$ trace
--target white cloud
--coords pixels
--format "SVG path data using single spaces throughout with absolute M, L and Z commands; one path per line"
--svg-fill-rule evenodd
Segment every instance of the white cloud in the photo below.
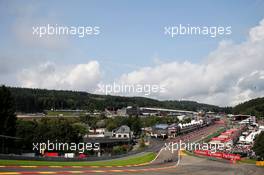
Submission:
M 260 25 L 255 27 L 250 30 L 250 35 L 249 33 L 250 37 L 250 40 L 253 42 L 264 40 L 264 18 L 260 23 Z
M 131 84 L 156 84 L 166 87 L 166 92 L 159 94 L 155 94 L 151 97 L 162 99 L 184 99 L 191 100 L 224 106 L 236 104 L 246 100 L 264 95 L 264 20 L 262 20 L 259 25 L 250 29 L 247 41 L 237 44 L 230 41 L 224 41 L 220 42 L 218 48 L 209 54 L 201 63 L 181 62 L 163 62 L 161 58 L 155 60 L 156 65 L 152 67 L 137 68 L 133 67 L 134 71 L 117 77 L 120 83 Z M 45 15 L 45 18 L 39 16 L 37 12 L 42 8 L 37 2 L 26 6 L 16 5 L 17 6 L 10 5 L 9 10 L 10 15 L 15 17 L 11 23 L 9 28 L 15 40 L 11 45 L 16 48 L 16 52 L 12 52 L 12 56 L 0 54 L 0 79 L 2 83 L 11 84 L 17 86 L 32 87 L 54 89 L 62 89 L 83 90 L 93 92 L 97 88 L 97 84 L 101 81 L 102 73 L 98 61 L 92 61 L 85 64 L 65 65 L 65 54 L 67 58 L 68 50 L 72 49 L 68 38 L 55 37 L 37 38 L 32 35 L 32 26 L 47 24 L 59 24 L 60 22 L 50 14 Z M 62 64 L 47 61 L 52 57 L 54 61 L 62 56 L 64 60 L 56 61 Z M 25 53 L 18 51 L 19 48 L 25 50 Z
M 44 63 L 36 67 L 37 68 L 23 69 L 22 72 L 18 76 L 19 83 L 24 87 L 37 88 L 57 89 L 74 90 L 89 91 L 93 91 L 97 87 L 97 83 L 100 81 L 101 75 L 100 66 L 97 61 L 91 61 L 86 64 L 79 64 L 72 66 L 60 66 L 53 63 L 49 62 Z
M 259 25 L 250 30 L 248 40 L 239 44 L 235 44 L 230 41 L 224 41 L 220 42 L 218 47 L 215 51 L 211 52 L 208 56 L 202 63 L 198 64 L 187 62 L 176 62 L 162 63 L 153 67 L 145 67 L 121 76 L 119 81 L 123 83 L 134 84 L 134 83 L 149 84 L 159 84 L 166 87 L 166 93 L 161 93 L 155 98 L 166 99 L 181 99 L 196 100 L 202 102 L 224 106 L 229 105 L 234 105 L 246 100 L 264 95 L 264 63 L 264 20 L 262 20 Z

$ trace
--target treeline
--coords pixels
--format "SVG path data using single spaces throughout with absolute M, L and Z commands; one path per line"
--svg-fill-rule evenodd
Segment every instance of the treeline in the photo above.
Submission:
M 9 89 L 4 86 L 0 86 L 0 153 L 18 153 L 22 150 L 32 150 L 32 143 L 37 142 L 45 142 L 48 140 L 52 141 L 69 142 L 73 142 L 77 143 L 81 141 L 83 137 L 83 135 L 87 133 L 87 125 L 79 121 L 79 119 L 53 118 L 43 118 L 40 120 L 27 121 L 17 119 L 15 112 L 14 103 L 14 99 Z
M 221 108 L 217 106 L 199 103 L 191 101 L 160 101 L 148 98 L 140 97 L 127 97 L 104 95 L 97 95 L 84 92 L 57 90 L 35 89 L 23 88 L 7 87 L 11 92 L 15 102 L 15 110 L 18 112 L 32 113 L 37 112 L 42 112 L 48 109 L 80 109 L 87 110 L 92 112 L 96 110 L 102 111 L 106 108 L 116 109 L 128 106 L 132 106 L 159 107 L 163 108 L 176 109 L 196 111 L 200 110 L 218 112 L 226 112 L 227 108 Z
M 14 105 L 14 101 L 10 92 L 7 88 L 3 86 L 2 88 L 0 85 L 0 144 L 1 148 L 0 149 L 0 153 L 5 151 L 5 149 L 13 146 L 13 137 L 17 136 L 16 135 L 16 126 L 15 128 L 16 122 L 16 118 Z
M 15 140 L 14 144 L 18 150 L 32 150 L 32 144 L 35 143 L 40 143 L 44 142 L 45 143 L 49 140 L 50 142 L 71 143 L 78 143 L 82 141 L 83 140 L 83 136 L 87 133 L 88 129 L 86 125 L 83 123 L 78 122 L 78 120 L 69 119 L 63 118 L 43 118 L 40 120 L 32 120 L 34 121 L 28 120 L 17 120 L 15 127 L 16 129 L 16 137 L 20 139 Z
M 260 117 L 264 117 L 264 97 L 260 98 L 258 98 L 250 100 L 246 102 L 240 104 L 234 107 L 232 111 L 233 111 L 234 114 L 244 114 L 253 115 L 259 118 Z

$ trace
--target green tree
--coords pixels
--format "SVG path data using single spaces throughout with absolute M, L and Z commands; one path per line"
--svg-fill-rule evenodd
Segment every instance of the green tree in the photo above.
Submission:
M 22 139 L 17 140 L 17 147 L 18 147 L 25 150 L 30 150 L 32 149 L 32 145 L 35 134 L 35 130 L 37 126 L 37 122 L 33 121 L 19 120 L 17 120 L 16 129 L 16 136 L 19 138 L 24 138 Z
M 88 125 L 91 129 L 95 129 L 97 127 L 96 124 L 99 120 L 97 117 L 93 117 L 89 115 L 83 115 L 85 116 L 80 116 L 80 121 Z
M 141 148 L 141 149 L 146 147 L 145 140 L 144 141 L 144 136 L 142 136 L 140 140 L 139 148 Z
M 72 126 L 75 132 L 80 136 L 85 136 L 83 135 L 87 134 L 88 130 L 88 128 L 86 124 L 82 123 L 76 123 L 72 124 Z
M 117 124 L 113 119 L 108 119 L 110 120 L 107 120 L 106 129 L 109 131 L 111 131 L 119 126 Z
M 105 120 L 100 120 L 96 123 L 96 127 L 99 128 L 105 128 L 106 127 L 106 123 Z
M 254 142 L 253 150 L 259 158 L 263 160 L 264 158 L 264 132 L 262 131 L 256 138 Z
M 38 126 L 37 126 L 35 131 L 34 142 L 46 142 L 49 140 L 55 142 L 55 141 L 60 142 L 73 142 L 77 143 L 81 141 L 82 137 L 85 132 L 85 130 L 83 126 L 79 124 L 73 124 L 70 120 L 63 118 L 43 118 L 39 121 L 38 122 Z
M 80 121 L 84 123 L 89 125 L 89 123 L 92 117 L 88 114 L 86 115 L 81 115 L 80 117 Z
M 137 116 L 131 118 L 132 121 L 129 123 L 131 123 L 131 127 L 130 125 L 132 131 L 135 133 L 133 134 L 137 136 L 141 134 L 142 123 L 141 122 L 140 118 Z
M 11 95 L 11 92 L 5 86 L 1 86 L 3 87 L 0 87 L 0 135 L 2 135 L 1 140 L 1 150 L 3 153 L 6 149 L 7 148 L 13 147 L 14 139 L 10 138 L 7 138 L 7 136 L 15 136 L 16 132 L 16 118 L 14 105 L 14 101 Z
M 114 146 L 112 151 L 113 151 L 114 154 L 123 154 L 127 152 L 128 151 L 125 145 L 120 145 L 122 146 Z
M 123 107 L 130 106 L 135 106 L 133 107 L 142 106 L 148 106 L 173 109 L 191 110 L 196 111 L 200 110 L 217 112 L 218 111 L 225 111 L 225 108 L 221 108 L 216 106 L 204 104 L 199 103 L 191 101 L 160 101 L 152 99 L 140 97 L 125 97 L 105 95 L 99 95 L 91 94 L 84 92 L 57 90 L 34 89 L 26 88 L 20 88 L 8 87 L 12 93 L 14 97 L 15 101 L 15 105 L 16 111 L 30 113 L 38 112 L 42 112 L 45 110 L 53 108 L 54 109 L 84 109 L 92 112 L 97 110 L 101 111 L 106 108 L 113 109 L 119 109 Z M 105 119 L 102 115 L 100 119 Z M 261 109 L 259 112 L 264 113 Z

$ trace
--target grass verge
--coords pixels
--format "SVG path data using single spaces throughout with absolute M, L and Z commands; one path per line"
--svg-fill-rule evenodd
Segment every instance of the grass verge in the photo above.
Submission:
M 205 142 L 208 142 L 213 138 L 218 136 L 223 132 L 225 131 L 225 128 L 219 128 L 217 131 L 212 134 L 209 135 L 201 141 Z
M 256 164 L 256 160 L 254 159 L 243 158 L 238 162 L 242 163 L 255 164 Z
M 142 155 L 138 155 L 129 157 L 130 158 L 117 159 L 102 161 L 93 161 L 73 162 L 67 162 L 49 161 L 45 161 L 17 160 L 0 160 L 0 165 L 6 165 L 25 166 L 116 166 L 133 165 L 147 163 L 154 159 L 156 155 L 155 153 L 151 152 L 150 153 L 146 153 Z

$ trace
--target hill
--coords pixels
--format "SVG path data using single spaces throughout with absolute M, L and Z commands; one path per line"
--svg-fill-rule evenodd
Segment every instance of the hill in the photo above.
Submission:
M 100 95 L 92 94 L 85 92 L 58 90 L 37 89 L 25 88 L 12 87 L 8 87 L 13 95 L 15 102 L 15 107 L 17 112 L 23 112 L 27 113 L 42 112 L 48 109 L 81 109 L 90 111 L 99 110 L 103 110 L 106 108 L 120 108 L 128 106 L 153 107 L 157 107 L 173 109 L 189 110 L 196 111 L 201 110 L 208 111 L 212 111 L 217 112 L 225 110 L 217 106 L 205 104 L 200 103 L 192 101 L 161 101 L 143 97 L 126 97 L 106 95 Z
M 260 98 L 258 98 L 250 100 L 246 102 L 242 103 L 238 105 L 233 108 L 233 113 L 236 114 L 242 114 L 255 115 L 257 117 L 264 117 L 264 97 Z

